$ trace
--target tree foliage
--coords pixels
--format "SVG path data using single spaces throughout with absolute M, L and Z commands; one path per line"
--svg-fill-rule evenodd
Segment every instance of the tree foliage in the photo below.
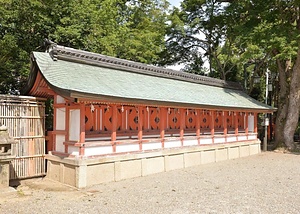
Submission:
M 204 68 L 205 58 L 208 62 L 209 68 L 208 67 L 209 75 L 223 79 L 232 75 L 229 74 L 236 69 L 236 60 L 234 57 L 234 50 L 231 46 L 235 45 L 226 37 L 227 28 L 226 19 L 224 12 L 224 4 L 215 0 L 184 0 L 181 5 L 181 10 L 175 8 L 170 15 L 170 24 L 167 33 L 167 37 L 166 44 L 167 48 L 163 53 L 162 58 L 163 56 L 162 64 L 167 65 L 177 63 L 183 63 L 188 65 L 184 70 L 189 72 L 198 73 L 207 73 L 207 69 Z
M 289 1 L 269 0 L 238 0 L 183 0 L 180 9 L 175 8 L 170 15 L 170 23 L 166 43 L 167 49 L 164 53 L 162 64 L 187 63 L 186 69 L 190 72 L 203 73 L 204 58 L 209 60 L 209 75 L 219 78 L 243 81 L 245 88 L 253 96 L 264 101 L 266 71 L 270 70 L 271 82 L 279 85 L 274 87 L 273 100 L 270 104 L 274 104 L 278 109 L 276 116 L 276 146 L 284 144 L 289 149 L 294 149 L 293 135 L 297 126 L 300 104 L 300 59 L 299 32 L 300 28 L 299 9 L 299 1 L 293 0 Z M 260 76 L 263 80 L 260 85 L 255 86 L 252 76 Z
M 299 12 L 299 1 L 285 1 L 271 0 L 261 1 L 257 0 L 249 1 L 244 0 L 242 1 L 234 1 L 225 9 L 232 24 L 228 32 L 229 36 L 236 39 L 237 46 L 240 47 L 240 55 L 246 59 L 258 61 L 257 65 L 262 65 L 263 69 L 257 70 L 260 76 L 263 75 L 262 71 L 266 71 L 267 67 L 274 75 L 272 76 L 278 76 L 278 94 L 277 103 L 278 111 L 276 117 L 276 142 L 277 146 L 284 145 L 289 149 L 293 150 L 295 146 L 293 139 L 294 132 L 297 126 L 300 104 L 299 90 L 300 86 L 300 69 L 299 65 L 300 61 L 299 34 L 300 27 Z
M 29 69 L 28 65 L 29 59 L 29 52 L 36 49 L 36 48 L 41 42 L 40 38 L 46 36 L 43 24 L 47 25 L 44 14 L 45 11 L 43 3 L 35 0 L 31 1 L 4 0 L 0 0 L 0 42 L 1 46 L 0 53 L 0 93 L 15 92 L 19 90 L 22 84 L 26 79 Z
M 29 55 L 31 51 L 41 51 L 46 50 L 41 41 L 47 38 L 61 45 L 104 54 L 117 57 L 152 64 L 157 62 L 159 58 L 159 54 L 164 48 L 164 39 L 166 28 L 167 13 L 169 5 L 166 0 L 105 0 L 101 1 L 93 0 L 54 0 L 50 1 L 44 0 L 0 0 L 0 42 L 1 46 L 0 55 L 0 93 L 17 93 L 25 81 L 29 71 Z

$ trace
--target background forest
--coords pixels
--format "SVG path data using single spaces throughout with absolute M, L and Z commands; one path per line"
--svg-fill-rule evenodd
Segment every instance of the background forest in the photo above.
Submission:
M 265 101 L 265 92 L 266 72 L 268 72 L 269 82 L 272 86 L 272 93 L 269 93 L 268 104 L 277 107 L 278 111 L 274 117 L 276 121 L 276 146 L 285 146 L 290 150 L 295 150 L 294 135 L 298 125 L 300 102 L 300 50 L 299 46 L 300 18 L 299 1 L 257 0 L 183 0 L 179 8 L 171 7 L 168 0 L 53 0 L 0 0 L 0 93 L 19 94 L 30 70 L 29 59 L 31 51 L 45 51 L 44 38 L 50 39 L 58 44 L 75 48 L 140 62 L 161 66 L 182 65 L 182 71 L 195 73 L 233 81 L 239 81 L 251 96 L 263 102 Z M 260 77 L 261 81 L 255 84 L 255 77 Z

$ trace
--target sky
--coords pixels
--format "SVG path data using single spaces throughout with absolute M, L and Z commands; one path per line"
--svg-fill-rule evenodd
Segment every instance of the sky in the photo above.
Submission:
M 169 0 L 169 2 L 172 6 L 179 7 L 182 0 Z M 168 66 L 167 68 L 174 69 L 175 70 L 179 70 L 185 66 L 183 65 L 176 65 L 172 66 Z
M 173 6 L 179 7 L 180 6 L 180 2 L 183 0 L 169 0 L 170 4 Z
M 180 5 L 183 0 L 168 0 L 171 5 L 171 6 L 180 7 Z M 168 66 L 168 68 L 176 70 L 179 70 L 185 66 L 182 64 L 180 65 L 178 65 Z M 207 61 L 206 63 L 205 61 L 204 66 L 208 67 Z

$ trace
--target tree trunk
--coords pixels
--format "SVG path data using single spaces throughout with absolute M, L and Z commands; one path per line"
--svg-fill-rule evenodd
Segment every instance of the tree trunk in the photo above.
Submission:
M 276 113 L 275 140 L 275 144 L 274 146 L 275 148 L 284 146 L 285 145 L 284 140 L 284 128 L 287 114 L 288 106 L 288 90 L 289 88 L 287 80 L 287 72 L 289 68 L 289 63 L 286 63 L 286 65 L 282 65 L 285 63 L 278 59 L 277 60 L 277 64 L 279 76 L 279 88 L 280 88 L 278 96 L 278 109 Z
M 292 71 L 290 83 L 290 90 L 288 102 L 288 111 L 284 128 L 284 140 L 286 145 L 289 150 L 293 150 L 295 149 L 294 136 L 295 131 L 297 127 L 299 117 L 300 97 L 300 46 L 298 49 L 297 58 Z

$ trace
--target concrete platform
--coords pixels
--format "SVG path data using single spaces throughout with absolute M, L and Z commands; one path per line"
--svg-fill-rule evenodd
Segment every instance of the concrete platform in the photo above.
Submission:
M 48 167 L 47 178 L 78 188 L 82 188 L 93 185 L 108 182 L 117 181 L 130 178 L 150 175 L 152 174 L 174 170 L 209 163 L 223 161 L 257 154 L 261 153 L 259 140 L 235 143 L 215 144 L 177 148 L 173 148 L 161 150 L 156 150 L 144 152 L 123 154 L 103 156 L 94 158 L 66 158 L 48 154 L 46 157 L 48 161 Z

